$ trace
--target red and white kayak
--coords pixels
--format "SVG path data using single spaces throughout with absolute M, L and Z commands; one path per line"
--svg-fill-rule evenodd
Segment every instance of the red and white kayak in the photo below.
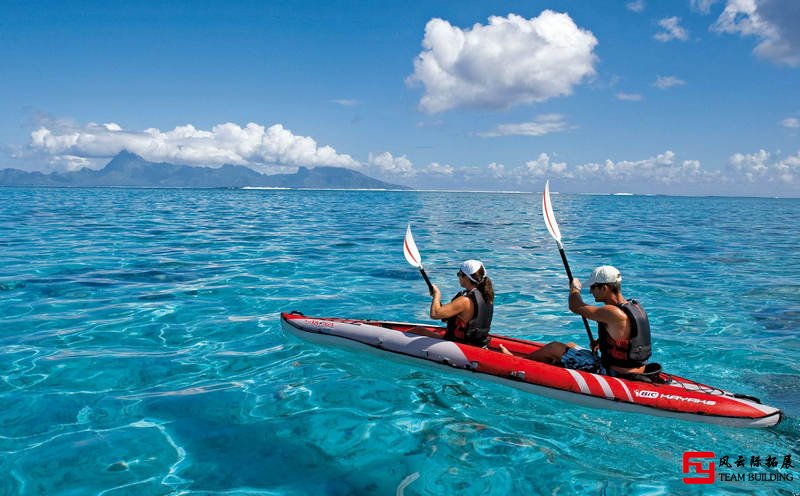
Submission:
M 444 334 L 445 328 L 422 324 L 331 318 L 313 318 L 294 312 L 281 314 L 282 327 L 289 333 L 314 343 L 348 348 L 361 352 L 369 351 L 389 357 L 400 358 L 459 371 L 537 394 L 586 406 L 647 414 L 738 427 L 767 427 L 775 425 L 781 420 L 782 410 L 762 404 L 756 398 L 736 394 L 662 372 L 659 376 L 660 383 L 642 382 L 569 369 L 529 360 L 522 357 L 542 347 L 540 343 L 493 335 L 488 350 L 435 337 Z M 515 355 L 505 355 L 498 351 L 500 343 Z M 431 333 L 436 335 L 421 335 L 407 332 L 413 330 Z

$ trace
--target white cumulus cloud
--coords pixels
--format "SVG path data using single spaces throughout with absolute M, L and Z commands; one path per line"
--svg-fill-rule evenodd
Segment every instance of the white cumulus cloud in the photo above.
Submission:
M 574 166 L 552 161 L 548 155 L 542 152 L 536 160 L 527 161 L 524 166 L 510 171 L 500 167 L 498 177 L 521 179 L 527 177 L 536 179 L 546 177 L 558 177 L 594 185 L 609 184 L 622 185 L 637 184 L 660 185 L 666 187 L 684 187 L 690 185 L 713 185 L 735 190 L 746 184 L 773 185 L 776 189 L 800 187 L 800 151 L 792 155 L 776 156 L 763 149 L 753 153 L 736 153 L 731 156 L 727 168 L 720 170 L 709 170 L 702 167 L 699 160 L 689 159 L 679 159 L 673 151 L 669 150 L 654 156 L 639 160 L 608 160 L 580 164 Z
M 576 177 L 589 180 L 596 179 L 615 181 L 626 181 L 634 179 L 644 179 L 664 184 L 676 184 L 688 181 L 702 180 L 707 177 L 707 173 L 701 168 L 699 160 L 676 160 L 674 152 L 668 150 L 663 153 L 646 159 L 634 161 L 625 160 L 616 162 L 609 159 L 602 163 L 590 163 L 579 165 L 575 168 Z
M 357 168 L 362 165 L 349 155 L 339 153 L 331 146 L 320 146 L 312 137 L 296 135 L 278 123 L 266 128 L 253 122 L 243 127 L 232 123 L 217 124 L 209 131 L 197 129 L 189 124 L 167 131 L 151 128 L 140 131 L 126 130 L 114 123 L 100 125 L 91 123 L 83 127 L 69 126 L 41 127 L 31 134 L 30 148 L 57 157 L 80 157 L 85 158 L 110 157 L 126 149 L 150 161 L 163 161 L 202 166 L 219 166 L 226 164 L 253 166 L 336 166 Z
M 690 5 L 692 10 L 704 14 L 708 14 L 712 5 L 718 2 L 720 0 L 691 0 Z
M 737 34 L 744 37 L 749 36 L 757 37 L 759 41 L 754 51 L 758 57 L 777 63 L 784 64 L 794 67 L 800 66 L 800 7 L 797 0 L 728 0 L 723 12 L 712 26 L 712 30 L 720 33 Z
M 736 153 L 730 157 L 729 163 L 732 170 L 749 182 L 753 183 L 758 181 L 777 182 L 791 184 L 800 183 L 800 150 L 797 154 L 778 159 L 773 159 L 771 153 L 762 149 L 757 152 L 750 154 Z
M 566 176 L 567 164 L 563 162 L 551 162 L 550 156 L 546 153 L 542 153 L 534 160 L 530 160 L 525 163 L 525 174 L 536 178 L 552 176 Z
M 496 178 L 504 178 L 506 175 L 506 169 L 505 165 L 496 162 L 492 162 L 487 166 L 487 170 L 488 170 L 491 177 Z
M 639 101 L 643 100 L 642 94 L 619 92 L 615 95 L 618 100 L 627 101 Z
M 589 185 L 612 184 L 616 185 L 645 184 L 656 184 L 670 186 L 692 184 L 702 184 L 720 180 L 720 173 L 716 171 L 705 171 L 698 160 L 678 160 L 674 152 L 668 151 L 642 160 L 624 160 L 616 161 L 609 159 L 602 162 L 594 162 L 570 165 L 565 162 L 556 161 L 546 153 L 540 153 L 536 159 L 526 161 L 522 166 L 508 167 L 493 162 L 487 167 L 489 175 L 494 178 L 513 180 L 518 183 L 545 178 L 561 178 Z
M 626 3 L 626 7 L 630 10 L 634 12 L 639 13 L 643 12 L 645 8 L 645 4 L 644 0 L 636 0 Z
M 513 135 L 534 136 L 542 136 L 547 134 L 566 131 L 572 128 L 565 120 L 563 115 L 559 114 L 544 114 L 536 117 L 534 121 L 528 122 L 504 124 L 499 125 L 495 130 L 477 134 L 482 137 L 496 137 Z
M 659 21 L 658 24 L 664 31 L 660 31 L 654 35 L 655 39 L 662 42 L 666 42 L 677 39 L 678 40 L 684 41 L 688 40 L 688 31 L 680 26 L 680 18 L 674 16 L 672 17 L 666 18 Z
M 358 100 L 354 99 L 335 99 L 330 102 L 335 103 L 339 105 L 347 107 L 356 106 L 362 103 Z
M 586 78 L 594 75 L 597 58 L 593 51 L 598 41 L 590 31 L 579 28 L 567 14 L 545 10 L 537 17 L 529 19 L 511 13 L 507 17 L 491 16 L 486 25 L 476 24 L 467 29 L 461 29 L 442 19 L 434 18 L 427 23 L 422 44 L 424 49 L 414 61 L 414 73 L 406 80 L 410 84 L 421 83 L 425 89 L 419 107 L 424 112 L 435 113 L 461 107 L 504 108 L 519 104 L 529 104 L 572 93 L 574 87 Z
M 652 85 L 660 89 L 666 89 L 671 87 L 684 85 L 685 81 L 673 76 L 662 76 L 658 75 L 655 81 Z
M 796 129 L 800 128 L 800 119 L 796 118 L 787 118 L 781 121 L 781 126 L 791 129 Z
M 452 175 L 455 169 L 450 165 L 445 164 L 441 164 L 437 162 L 431 162 L 427 167 L 424 172 L 431 174 L 448 175 Z
M 76 171 L 86 167 L 93 168 L 94 164 L 92 160 L 84 157 L 69 155 L 62 155 L 60 156 L 53 157 L 50 163 L 56 170 Z
M 381 172 L 401 176 L 412 176 L 416 174 L 412 162 L 404 155 L 396 157 L 387 151 L 382 153 L 376 154 L 369 153 L 368 164 Z

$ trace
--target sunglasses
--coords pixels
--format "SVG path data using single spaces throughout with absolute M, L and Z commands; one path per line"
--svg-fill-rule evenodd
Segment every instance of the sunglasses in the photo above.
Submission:
M 597 284 L 592 284 L 590 287 L 590 291 L 592 291 L 596 289 L 604 286 L 604 284 L 600 283 L 595 283 Z

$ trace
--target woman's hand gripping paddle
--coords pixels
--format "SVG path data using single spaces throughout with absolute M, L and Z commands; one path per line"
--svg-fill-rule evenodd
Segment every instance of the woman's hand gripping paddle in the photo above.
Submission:
M 423 266 L 420 254 L 415 243 L 411 231 L 410 224 L 409 222 L 404 241 L 404 255 L 409 264 L 417 268 L 418 268 L 428 287 L 430 296 L 433 296 L 433 287 L 423 267 Z
M 561 234 L 553 212 L 549 189 L 549 181 L 547 181 L 545 187 L 543 197 L 543 215 L 546 226 L 550 234 L 555 240 L 568 277 L 569 284 L 571 285 L 573 277 L 561 240 Z M 595 353 L 594 346 L 595 342 L 588 322 L 586 318 L 582 317 L 585 328 L 590 341 L 590 349 Z

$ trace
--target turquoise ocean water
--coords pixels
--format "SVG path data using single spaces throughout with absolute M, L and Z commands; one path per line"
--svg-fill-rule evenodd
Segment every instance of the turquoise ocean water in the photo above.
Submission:
M 61 189 L 0 189 L 0 494 L 267 494 L 271 495 L 696 494 L 800 494 L 800 339 L 800 200 L 553 195 L 554 206 L 574 273 L 585 279 L 594 265 L 613 264 L 622 270 L 624 296 L 638 298 L 651 315 L 657 360 L 673 373 L 754 396 L 784 409 L 788 418 L 775 429 L 746 430 L 579 407 L 470 378 L 312 345 L 285 334 L 278 323 L 280 311 L 301 310 L 306 314 L 428 322 L 426 285 L 402 257 L 402 239 L 409 220 L 431 277 L 448 297 L 457 290 L 456 267 L 465 258 L 483 259 L 498 291 L 493 332 L 530 339 L 586 341 L 581 322 L 566 310 L 567 282 L 555 245 L 542 223 L 539 195 L 417 192 Z M 681 455 L 688 450 L 713 451 L 716 456 L 747 457 L 745 473 L 793 475 L 793 481 L 740 481 L 693 487 L 682 482 Z M 790 455 L 794 469 L 748 467 L 752 456 L 775 457 L 779 465 Z

